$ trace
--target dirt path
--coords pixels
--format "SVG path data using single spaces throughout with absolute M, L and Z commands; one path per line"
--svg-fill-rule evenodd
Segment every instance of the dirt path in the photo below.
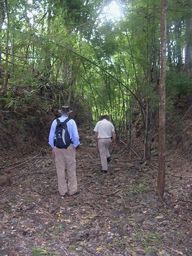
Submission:
M 151 166 L 141 165 L 137 156 L 133 154 L 131 160 L 122 147 L 113 152 L 109 174 L 99 173 L 100 167 L 98 155 L 94 147 L 88 146 L 82 146 L 77 153 L 78 179 L 80 194 L 72 197 L 61 198 L 58 194 L 55 167 L 49 154 L 36 153 L 26 156 L 21 159 L 12 159 L 1 156 L 1 161 L 3 168 L 11 170 L 13 174 L 11 186 L 0 187 L 0 256 L 29 256 L 52 255 L 63 256 L 67 255 L 74 256 L 84 256 L 88 255 L 107 256 L 147 256 L 192 255 L 192 195 L 191 190 L 192 182 L 190 164 L 185 162 L 185 168 L 181 159 L 171 152 L 168 156 L 168 172 L 166 190 L 165 203 L 161 204 L 155 194 L 157 167 L 156 158 L 153 159 Z

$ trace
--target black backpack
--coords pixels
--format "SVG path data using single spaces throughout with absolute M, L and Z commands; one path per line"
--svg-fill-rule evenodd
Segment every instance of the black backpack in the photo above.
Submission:
M 55 131 L 54 146 L 58 148 L 66 148 L 64 149 L 68 148 L 68 147 L 72 142 L 70 138 L 69 131 L 68 133 L 67 122 L 71 119 L 67 118 L 64 122 L 62 122 L 58 119 L 56 119 L 57 123 L 56 129 Z

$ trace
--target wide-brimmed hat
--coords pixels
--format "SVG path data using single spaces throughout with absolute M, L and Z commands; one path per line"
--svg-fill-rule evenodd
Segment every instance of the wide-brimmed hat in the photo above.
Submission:
M 70 107 L 67 105 L 63 105 L 61 108 L 61 112 L 66 113 L 68 113 L 70 111 Z

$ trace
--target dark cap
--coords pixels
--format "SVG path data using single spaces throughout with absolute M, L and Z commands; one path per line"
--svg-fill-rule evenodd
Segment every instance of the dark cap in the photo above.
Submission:
M 101 120 L 105 119 L 109 120 L 109 115 L 108 114 L 105 114 L 101 115 L 99 120 Z

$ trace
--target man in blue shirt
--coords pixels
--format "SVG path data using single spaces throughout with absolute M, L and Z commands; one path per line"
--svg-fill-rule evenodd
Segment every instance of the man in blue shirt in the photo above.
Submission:
M 76 150 L 77 148 L 80 144 L 78 131 L 76 123 L 73 119 L 71 119 L 67 122 L 67 126 L 71 141 L 71 143 L 68 148 L 59 148 L 55 147 L 54 143 L 56 127 L 57 125 L 57 121 L 56 119 L 52 122 L 49 134 L 49 140 L 48 142 L 52 149 L 52 153 L 54 157 L 56 166 L 58 182 L 58 189 L 61 196 L 63 196 L 67 194 L 69 195 L 73 195 L 78 193 L 77 187 L 76 164 Z M 61 111 L 61 115 L 58 119 L 62 122 L 63 122 L 67 119 L 70 112 L 70 108 L 67 106 L 62 106 Z

